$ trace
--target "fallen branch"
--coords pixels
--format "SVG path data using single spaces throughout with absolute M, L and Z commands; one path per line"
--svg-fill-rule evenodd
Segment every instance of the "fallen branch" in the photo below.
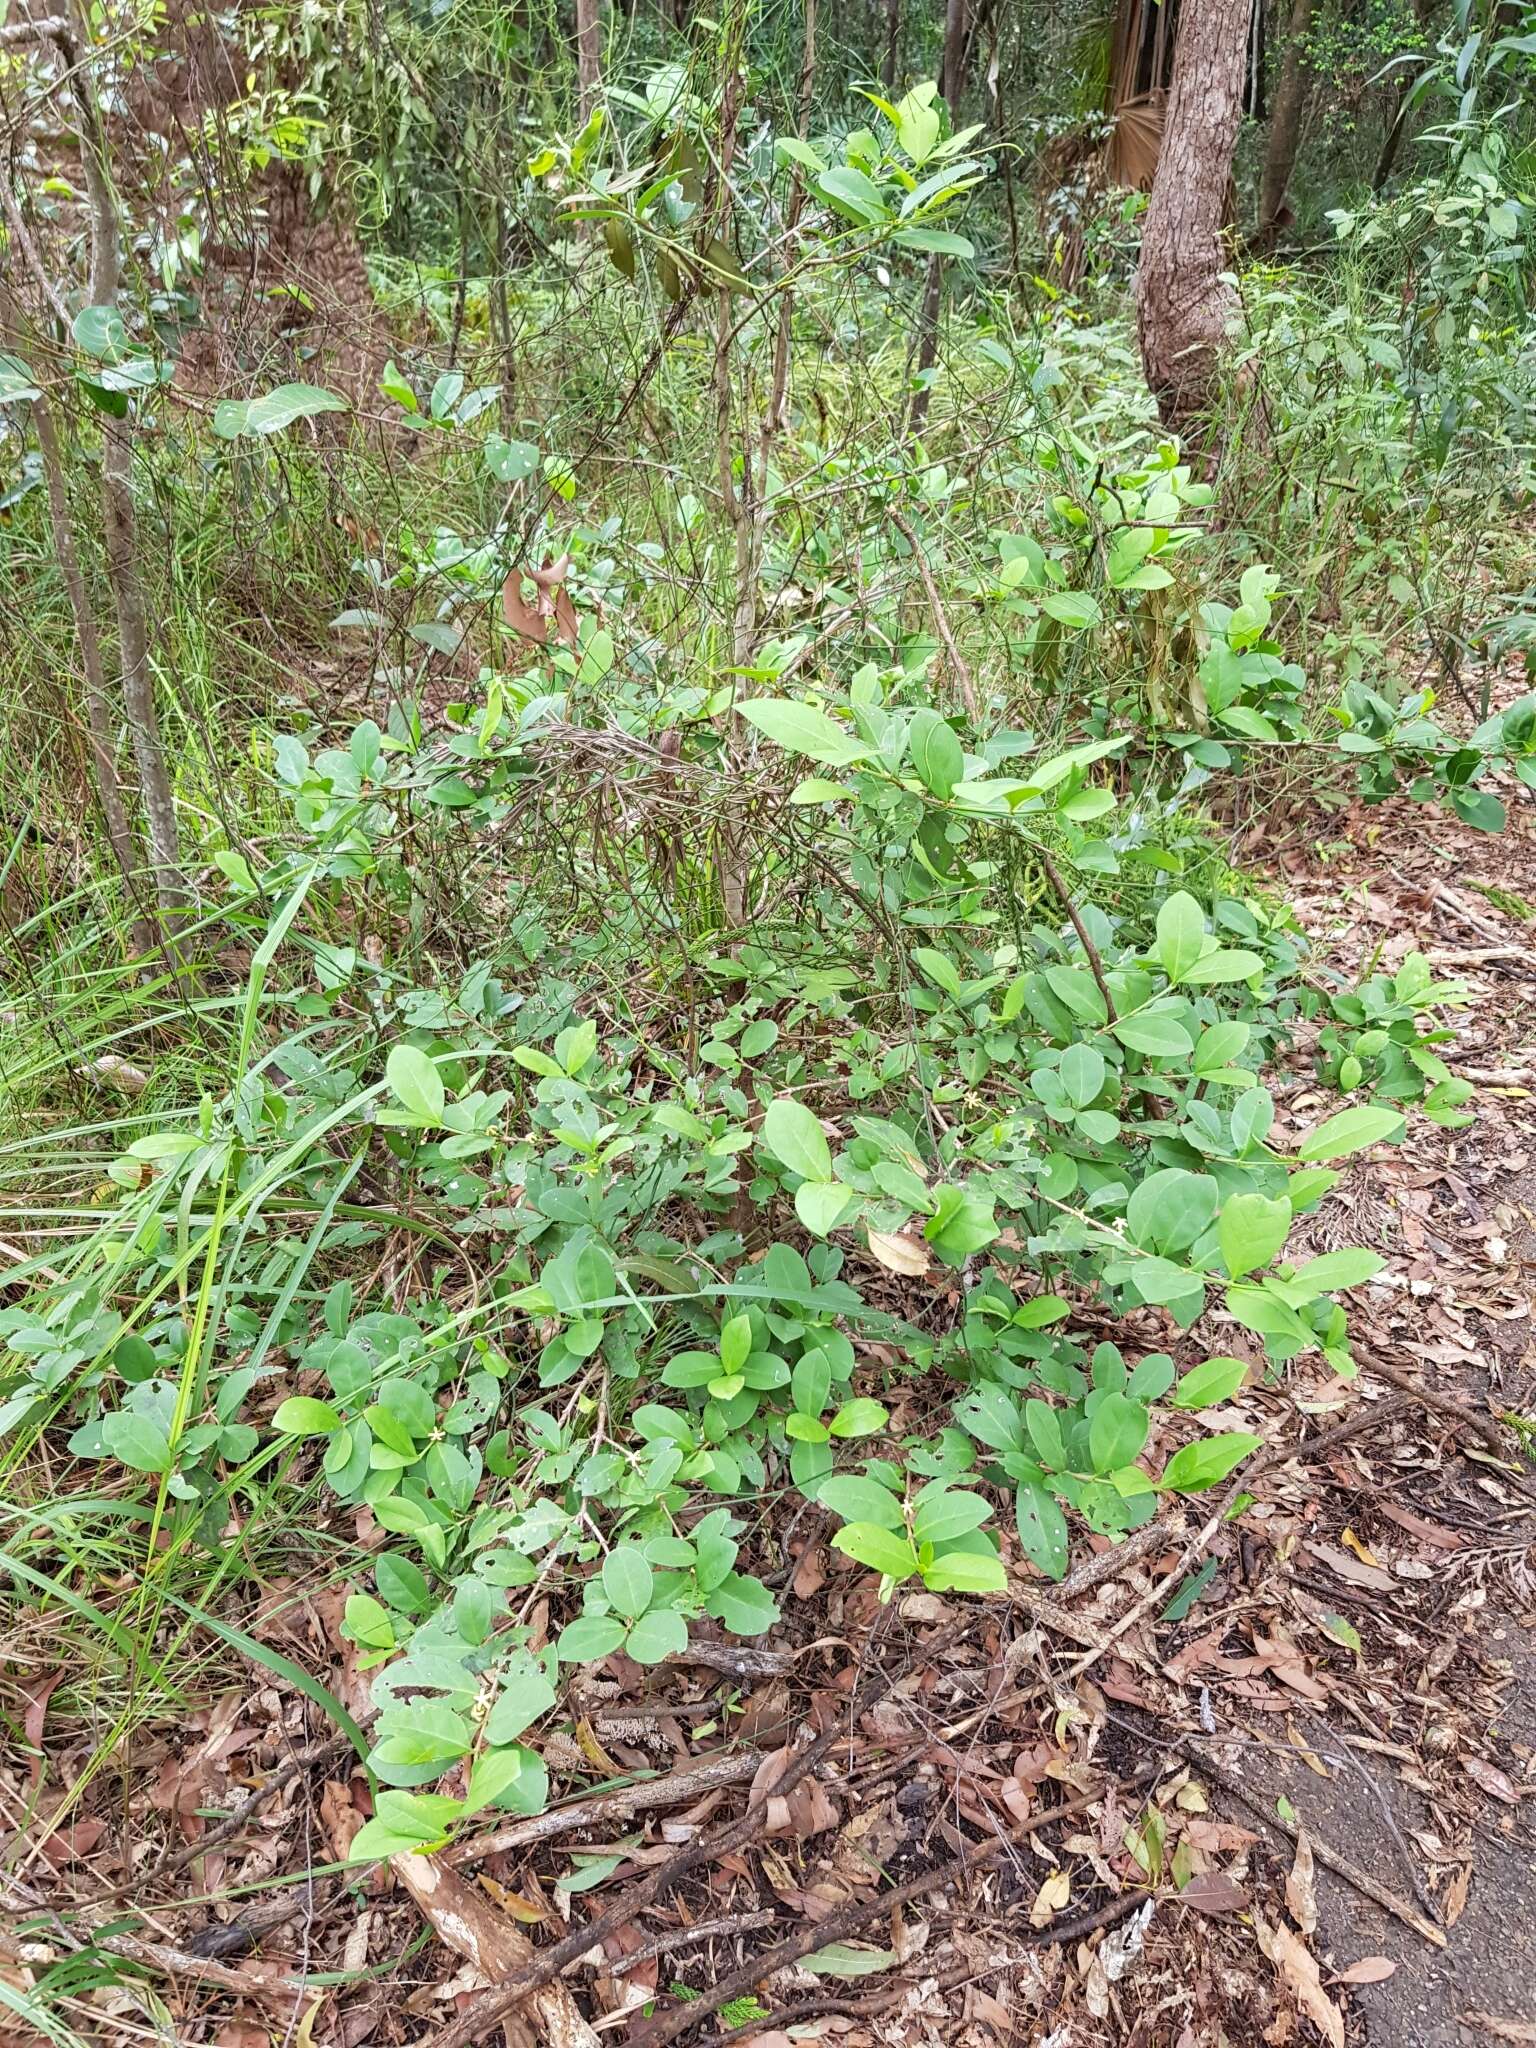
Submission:
M 1502 1457 L 1507 1457 L 1510 1446 L 1496 1424 L 1464 1403 L 1429 1387 L 1415 1375 L 1372 1352 L 1363 1361 L 1363 1369 L 1382 1378 L 1411 1396 L 1427 1408 L 1451 1418 L 1463 1429 L 1471 1431 L 1484 1444 Z
M 237 1968 L 196 1954 L 175 1944 L 147 1939 L 121 1929 L 125 1910 L 120 1906 L 72 1906 L 68 1918 L 50 1908 L 39 1894 L 13 1877 L 0 1873 L 0 1882 L 13 1905 L 14 1924 L 25 1921 L 48 1927 L 71 1949 L 85 1948 L 76 1927 L 76 1922 L 90 1930 L 92 1946 L 175 1979 L 195 1980 L 250 1998 L 277 2002 L 291 2008 L 295 1995 L 314 1990 L 301 1970 L 297 1975 L 276 1964 L 248 1962 Z
M 738 1849 L 753 1839 L 766 1820 L 770 1801 L 783 1799 L 824 1759 L 844 1733 L 841 1714 L 837 1721 L 787 1762 L 786 1768 L 772 1785 L 750 1800 L 741 1818 L 709 1836 L 689 1844 L 627 1889 L 621 1900 L 598 1919 L 579 1928 L 541 1954 L 510 1979 L 482 1995 L 427 2043 L 425 2048 L 460 2048 L 481 2038 L 570 1965 L 593 1950 L 692 1870 Z M 875 1684 L 849 1702 L 850 1721 L 885 1697 L 907 1676 L 910 1667 L 880 1676 Z M 923 1652 L 925 1661 L 940 1653 L 970 1623 L 967 1612 L 939 1635 Z
M 1103 1634 L 1093 1648 L 1068 1670 L 1067 1677 L 1073 1681 L 1094 1664 L 1163 1598 L 1213 1540 L 1238 1497 L 1251 1489 L 1253 1481 L 1269 1470 L 1295 1460 L 1309 1460 L 1399 1412 L 1398 1404 L 1385 1400 L 1367 1412 L 1352 1414 L 1300 1443 L 1274 1445 L 1241 1470 L 1210 1517 L 1187 1542 L 1173 1571 L 1152 1583 L 1140 1599 Z
M 751 1781 L 763 1759 L 754 1753 L 735 1752 L 725 1755 L 714 1755 L 663 1777 L 641 1780 L 460 1841 L 444 1852 L 445 1860 L 456 1867 L 592 1826 L 628 1820 L 641 1813 L 675 1805 L 721 1788 Z
M 646 2022 L 631 2036 L 630 2048 L 663 2048 L 726 2002 L 752 1991 L 756 1985 L 804 1957 L 845 1939 L 869 1922 L 928 1892 L 948 1888 L 997 1860 L 1023 1840 L 1054 1822 L 1074 1817 L 1112 1793 L 1125 1793 L 1157 1778 L 1163 1767 L 1160 1760 L 1091 1793 L 1039 1812 L 992 1841 L 970 1847 L 949 1862 L 868 1899 L 853 1902 L 819 1922 L 803 1926 L 798 1933 L 724 1977 L 699 1998 Z M 1026 1938 L 1042 1943 L 1071 1939 L 1141 1904 L 1141 1894 L 1127 1894 L 1082 1921 L 1063 1922 L 1059 1930 L 1039 1929 Z
M 1443 1949 L 1447 1945 L 1446 1932 L 1367 1872 L 1308 1830 L 1308 1837 L 1315 1860 L 1434 1945 Z M 1266 1824 L 1296 1843 L 1302 1830 L 1279 1816 L 1270 1804 L 1249 1791 L 1241 1781 L 1201 1754 L 1192 1759 L 1200 1772 L 1212 1779 Z M 1196 1737 L 1180 1737 L 1180 1746 L 1195 1747 Z
M 707 1940 L 751 1930 L 771 1924 L 777 1917 L 773 1910 L 768 1909 L 701 1921 L 665 1932 L 653 1938 L 611 1966 L 609 1974 L 615 1977 L 627 1974 L 649 1960 Z
M 452 1870 L 440 1856 L 406 1851 L 389 1859 L 393 1869 L 443 1943 L 465 1958 L 491 1984 L 526 1968 L 536 1954 L 530 1941 L 511 1918 L 497 1909 L 483 1893 Z M 507 2048 L 535 2048 L 541 2038 L 553 2048 L 599 2048 L 598 2038 L 578 2009 L 567 1986 L 552 1981 L 529 1993 L 529 2014 L 507 2014 L 503 2020 Z

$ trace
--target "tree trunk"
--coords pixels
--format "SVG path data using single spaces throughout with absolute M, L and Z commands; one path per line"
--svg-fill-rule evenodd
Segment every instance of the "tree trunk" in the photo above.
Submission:
M 1258 238 L 1261 246 L 1272 250 L 1279 237 L 1287 191 L 1297 155 L 1309 83 L 1302 47 L 1311 22 L 1316 0 L 1292 0 L 1285 50 L 1272 107 L 1267 148 L 1261 176 L 1258 216 Z
M 100 490 L 107 576 L 117 620 L 122 695 L 140 788 L 145 829 L 157 901 L 163 914 L 184 908 L 188 896 L 181 873 L 175 800 L 161 736 L 149 648 L 148 612 L 140 571 L 132 466 L 132 413 L 121 420 L 104 418 Z M 120 226 L 100 108 L 89 66 L 79 65 L 71 83 L 83 127 L 81 160 L 90 211 L 90 304 L 106 308 L 115 305 L 120 278 Z M 73 27 L 81 49 L 89 47 L 77 18 Z
M 887 97 L 893 96 L 898 76 L 902 15 L 901 0 L 886 0 L 886 42 L 881 76 L 883 89 Z
M 920 380 L 936 365 L 943 295 L 944 257 L 935 251 L 929 257 L 919 315 L 916 375 Z M 967 27 L 967 0 L 947 0 L 941 79 L 942 94 L 947 104 L 952 129 L 958 126 L 958 97 L 961 88 Z M 907 421 L 909 434 L 919 435 L 925 426 L 930 394 L 926 382 L 921 382 L 913 395 Z
M 952 123 L 958 127 L 958 102 L 961 89 L 967 24 L 967 0 L 947 0 L 941 82 L 941 92 L 950 110 Z
M 601 26 L 598 0 L 575 0 L 576 46 L 578 81 L 578 124 L 584 127 L 595 107 L 601 81 Z
M 1156 175 L 1146 218 L 1136 290 L 1139 340 L 1146 378 L 1165 424 L 1177 430 L 1193 422 L 1208 406 L 1229 320 L 1236 308 L 1236 292 L 1221 279 L 1228 266 L 1223 241 L 1233 157 L 1241 115 L 1251 0 L 1186 0 L 1179 16 L 1173 72 Z
M 1391 116 L 1371 182 L 1372 194 L 1379 194 L 1392 174 L 1408 124 L 1408 99 L 1415 78 L 1410 65 L 1400 64 L 1397 70 Z M 1414 15 L 1419 28 L 1426 33 L 1433 14 L 1433 0 L 1414 0 Z

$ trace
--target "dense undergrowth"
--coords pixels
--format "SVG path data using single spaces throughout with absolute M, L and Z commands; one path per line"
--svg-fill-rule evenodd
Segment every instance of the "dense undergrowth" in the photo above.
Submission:
M 1491 831 L 1536 782 L 1536 715 L 1491 689 L 1528 585 L 1530 342 L 1515 308 L 1471 287 L 1411 307 L 1347 251 L 1326 277 L 1255 268 L 1220 473 L 1156 429 L 1121 322 L 1041 289 L 962 296 L 912 432 L 909 348 L 891 309 L 930 251 L 966 259 L 952 226 L 843 247 L 849 220 L 829 207 L 829 260 L 796 288 L 783 408 L 767 408 L 780 305 L 742 315 L 718 412 L 719 341 L 702 318 L 616 399 L 614 361 L 645 362 L 657 327 L 592 231 L 561 284 L 532 282 L 518 393 L 447 296 L 407 329 L 363 421 L 296 384 L 216 413 L 164 403 L 137 445 L 191 898 L 156 953 L 134 955 L 122 888 L 50 775 L 69 632 L 39 490 L 15 490 L 4 544 L 17 734 L 2 948 L 4 1562 L 21 1603 L 68 1641 L 77 1705 L 91 1692 L 104 1770 L 142 1722 L 185 1706 L 230 1646 L 298 1681 L 357 1743 L 380 1790 L 357 1857 L 437 1840 L 484 1807 L 539 1810 L 564 1669 L 623 1652 L 655 1664 L 703 1628 L 753 1636 L 774 1626 L 781 1527 L 812 1503 L 849 1557 L 885 1583 L 988 1596 L 1024 1569 L 1058 1579 L 1088 1531 L 1117 1537 L 1179 1497 L 1234 1483 L 1260 1440 L 1242 1389 L 1309 1354 L 1351 1372 L 1346 1296 L 1379 1268 L 1370 1245 L 1290 1259 L 1292 1226 L 1410 1118 L 1466 1121 L 1471 1090 L 1444 1062 L 1458 993 L 1422 961 L 1343 985 L 1270 890 L 1232 864 L 1231 823 L 1405 789 Z M 371 1726 L 277 1653 L 264 1626 L 283 1601 L 346 1584 L 345 1632 L 374 1674 Z M 842 134 L 843 199 L 881 207 L 938 143 Z M 1334 1099 L 1304 1130 L 1277 1126 L 1270 1079 L 1301 1046 Z M 85 375 L 158 360 L 155 332 L 77 330 Z M 1166 1351 L 1094 1341 L 1093 1317 L 1165 1310 Z

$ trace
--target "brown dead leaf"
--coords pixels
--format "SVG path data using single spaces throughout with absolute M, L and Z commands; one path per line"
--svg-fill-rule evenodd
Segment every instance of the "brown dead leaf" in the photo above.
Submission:
M 353 1841 L 364 1824 L 364 1816 L 354 1806 L 349 1786 L 339 1781 L 330 1780 L 322 1786 L 320 1801 L 321 1823 L 335 1861 L 344 1862 L 348 1859 Z
M 579 619 L 564 584 L 572 559 L 566 555 L 539 569 L 513 568 L 502 589 L 502 610 L 506 622 L 518 636 L 545 645 L 551 636 L 570 648 L 576 646 L 579 636 Z M 535 586 L 535 601 L 530 605 L 520 593 L 524 577 Z
M 765 1755 L 752 1781 L 749 1796 L 752 1802 L 766 1800 L 766 1833 L 770 1836 L 792 1835 L 805 1839 L 836 1825 L 841 1817 L 839 1809 L 814 1775 L 800 1781 L 786 1798 L 774 1795 L 773 1788 L 788 1766 L 791 1750 L 784 1747 Z
M 1454 1926 L 1465 1909 L 1473 1872 L 1472 1864 L 1463 1864 L 1458 1867 L 1447 1889 L 1442 1918 L 1447 1928 Z
M 1460 1759 L 1463 1771 L 1483 1791 L 1489 1796 L 1509 1805 L 1517 1805 L 1522 1795 L 1503 1771 L 1473 1754 Z
M 1377 1504 L 1381 1514 L 1409 1533 L 1435 1548 L 1448 1551 L 1455 1551 L 1468 1547 L 1475 1540 L 1464 1532 L 1451 1529 L 1432 1521 L 1394 1503 L 1383 1502 Z
M 1462 2024 L 1476 2027 L 1499 2040 L 1521 2044 L 1536 2043 L 1536 2022 L 1497 2016 L 1474 2010 L 1467 2010 L 1461 2016 Z
M 1348 1583 L 1375 1591 L 1390 1592 L 1396 1590 L 1396 1582 L 1391 1574 L 1377 1565 L 1365 1563 L 1336 1546 L 1310 1538 L 1305 1547 L 1312 1556 Z
M 1366 1956 L 1338 1973 L 1333 1981 L 1339 1984 L 1356 1986 L 1382 1982 L 1394 1974 L 1398 1966 L 1394 1960 L 1383 1956 Z
M 26 1702 L 22 1719 L 23 1732 L 26 1745 L 35 1752 L 31 1762 L 28 1779 L 29 1789 L 36 1789 L 43 1767 L 42 1742 L 48 1702 L 52 1692 L 64 1676 L 63 1668 L 22 1679 L 20 1690 Z
M 1300 2008 L 1319 2030 L 1331 2048 L 1345 2048 L 1344 2023 L 1339 2009 L 1322 1988 L 1319 1966 L 1302 1939 L 1281 1921 L 1272 1927 L 1256 1912 L 1252 1920 L 1260 1949 L 1294 1995 Z
M 796 1599 L 807 1600 L 814 1597 L 828 1583 L 825 1565 L 826 1553 L 819 1544 L 811 1543 L 806 1546 L 798 1559 L 791 1583 L 792 1591 Z
M 1293 1863 L 1285 1882 L 1285 1898 L 1287 1907 L 1303 1935 L 1309 1937 L 1315 1932 L 1318 1924 L 1318 1910 L 1315 1891 L 1315 1869 L 1313 1853 L 1309 1838 L 1304 1829 L 1298 1832 Z
M 1244 1911 L 1249 1903 L 1247 1894 L 1230 1875 L 1216 1870 L 1196 1875 L 1183 1888 L 1178 1895 L 1180 1902 L 1203 1914 L 1215 1915 Z
M 901 1276 L 917 1278 L 926 1275 L 931 1263 L 931 1254 L 926 1244 L 906 1233 L 884 1233 L 871 1230 L 867 1233 L 869 1249 L 877 1260 L 889 1270 Z

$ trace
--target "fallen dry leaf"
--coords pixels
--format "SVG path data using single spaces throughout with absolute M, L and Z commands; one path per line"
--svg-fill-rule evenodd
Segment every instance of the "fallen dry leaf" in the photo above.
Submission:
M 1041 1885 L 1031 1908 L 1030 1922 L 1036 1929 L 1045 1927 L 1056 1913 L 1069 1903 L 1071 1895 L 1070 1874 L 1064 1870 L 1057 1870 L 1049 1875 Z
M 1497 2016 L 1474 2010 L 1467 2010 L 1461 2016 L 1462 2024 L 1476 2027 L 1500 2040 L 1523 2044 L 1536 2043 L 1536 2022 Z
M 889 1270 L 901 1276 L 917 1278 L 925 1275 L 931 1263 L 931 1253 L 923 1242 L 904 1233 L 884 1233 L 871 1230 L 867 1233 L 869 1248 L 876 1259 Z
M 1194 1876 L 1179 1894 L 1180 1901 L 1204 1914 L 1213 1915 L 1238 1912 L 1246 1909 L 1249 1902 L 1247 1894 L 1230 1875 L 1222 1872 L 1209 1872 Z
M 1354 1533 L 1352 1529 L 1346 1527 L 1341 1534 L 1341 1540 L 1345 1547 L 1354 1553 L 1367 1566 L 1381 1568 L 1380 1561 L 1369 1548 Z
M 1462 1864 L 1457 1869 L 1447 1889 L 1443 1913 L 1444 1924 L 1449 1928 L 1455 1926 L 1466 1906 L 1473 1870 L 1471 1864 Z
M 1282 1922 L 1271 1926 L 1255 1912 L 1253 1923 L 1260 1949 L 1293 1993 L 1301 2008 L 1323 2035 L 1331 2048 L 1345 2048 L 1344 2023 L 1339 2009 L 1323 1989 L 1318 1964 L 1301 1938 Z
M 1521 1794 L 1503 1771 L 1472 1754 L 1461 1759 L 1462 1769 L 1480 1789 L 1493 1798 L 1507 1804 L 1518 1804 Z
M 1394 1591 L 1397 1583 L 1391 1574 L 1377 1565 L 1365 1563 L 1336 1546 L 1310 1538 L 1305 1547 L 1311 1555 L 1348 1583 L 1372 1590 L 1387 1592 Z
M 22 1680 L 20 1690 L 26 1702 L 22 1724 L 26 1745 L 35 1752 L 31 1762 L 28 1780 L 29 1789 L 36 1789 L 44 1764 L 42 1742 L 48 1702 L 52 1692 L 64 1676 L 64 1669 L 60 1668 Z
M 1302 1934 L 1309 1937 L 1315 1932 L 1318 1924 L 1318 1910 L 1315 1892 L 1315 1868 L 1312 1847 L 1304 1829 L 1297 1836 L 1293 1865 L 1285 1881 L 1286 1905 Z
M 1384 1981 L 1395 1973 L 1398 1966 L 1394 1960 L 1383 1956 L 1366 1956 L 1338 1973 L 1334 1981 L 1340 1984 L 1356 1986 Z

